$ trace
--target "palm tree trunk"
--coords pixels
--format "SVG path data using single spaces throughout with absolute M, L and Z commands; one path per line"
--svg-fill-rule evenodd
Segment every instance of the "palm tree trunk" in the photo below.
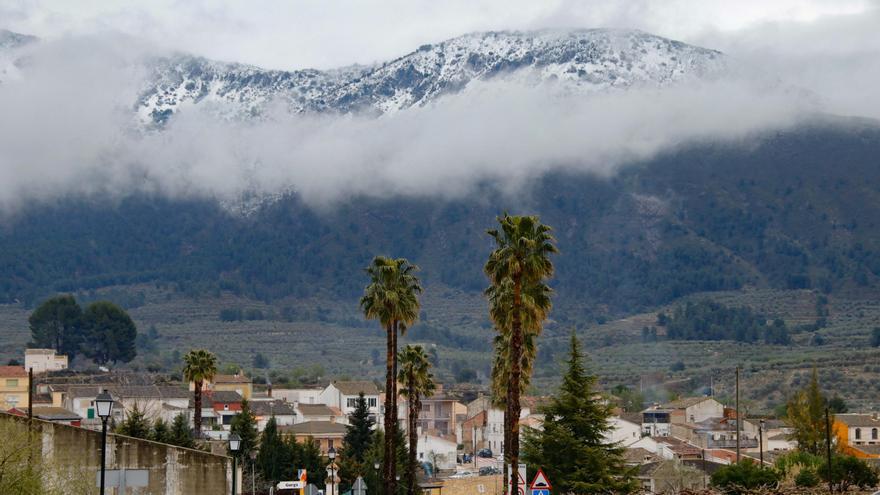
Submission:
M 195 438 L 201 438 L 202 407 L 202 380 L 194 381 L 194 422 Z
M 518 495 L 519 428 L 520 406 L 521 358 L 523 341 L 520 309 L 522 305 L 521 296 L 522 280 L 520 274 L 513 276 L 514 286 L 514 297 L 510 357 L 511 361 L 510 374 L 510 381 L 508 385 L 510 420 L 509 428 L 510 432 L 510 447 L 509 454 L 511 469 L 511 495 Z
M 391 477 L 392 485 L 388 495 L 397 495 L 397 475 L 398 471 L 397 460 L 397 436 L 399 428 L 398 419 L 398 384 L 397 380 L 398 368 L 398 355 L 397 351 L 398 347 L 397 343 L 399 330 L 399 322 L 395 320 L 393 323 L 393 346 L 392 361 L 393 365 L 392 370 L 392 398 L 391 398 L 393 413 L 391 419 L 392 432 L 391 439 Z
M 414 392 L 415 390 L 414 377 L 411 377 L 408 385 L 410 393 L 409 398 L 408 424 L 409 446 L 409 462 L 407 468 L 408 495 L 416 495 L 415 486 L 417 455 L 417 425 L 420 408 L 420 399 Z
M 394 391 L 394 382 L 395 340 L 394 338 L 396 331 L 394 326 L 390 322 L 386 328 L 387 333 L 386 344 L 386 388 L 384 425 L 385 435 L 383 475 L 383 483 L 385 487 L 384 493 L 388 495 L 394 495 L 394 477 L 392 465 L 395 459 L 394 450 L 393 418 L 394 410 L 392 399 Z

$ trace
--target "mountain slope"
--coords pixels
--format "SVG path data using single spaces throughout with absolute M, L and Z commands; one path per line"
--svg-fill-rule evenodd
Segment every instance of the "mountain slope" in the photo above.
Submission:
M 692 145 L 628 167 L 611 180 L 577 174 L 550 174 L 516 197 L 505 196 L 488 187 L 466 200 L 395 198 L 385 200 L 354 198 L 326 211 L 314 211 L 292 194 L 262 207 L 247 217 L 233 217 L 211 200 L 179 200 L 134 195 L 118 204 L 72 198 L 31 208 L 0 226 L 0 299 L 32 301 L 48 293 L 142 281 L 170 284 L 191 295 L 225 289 L 264 300 L 325 294 L 334 298 L 354 299 L 364 284 L 361 268 L 377 253 L 405 256 L 422 266 L 425 280 L 476 293 L 486 284 L 480 268 L 491 246 L 485 232 L 501 211 L 537 213 L 555 229 L 561 251 L 556 279 L 558 318 L 575 322 L 605 315 L 618 315 L 661 304 L 690 293 L 743 287 L 810 288 L 832 291 L 877 287 L 880 271 L 880 185 L 880 128 L 875 124 L 837 122 L 766 135 L 751 145 Z

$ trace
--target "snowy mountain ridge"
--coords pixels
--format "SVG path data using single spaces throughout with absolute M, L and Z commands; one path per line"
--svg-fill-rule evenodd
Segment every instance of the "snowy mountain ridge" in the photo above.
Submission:
M 545 84 L 563 85 L 566 90 L 588 92 L 643 86 L 663 86 L 687 80 L 722 75 L 728 66 L 725 57 L 719 52 L 632 30 L 590 29 L 586 30 L 551 30 L 528 32 L 492 32 L 468 34 L 436 44 L 422 46 L 415 51 L 392 61 L 373 67 L 358 66 L 330 71 L 308 69 L 290 71 L 266 70 L 243 64 L 217 62 L 189 55 L 161 58 L 153 61 L 151 75 L 135 108 L 143 120 L 161 123 L 186 106 L 208 103 L 220 105 L 221 111 L 243 116 L 260 114 L 271 100 L 282 101 L 292 112 L 321 112 L 389 114 L 411 107 L 425 105 L 443 95 L 461 91 L 473 82 L 502 78 L 516 80 L 530 85 Z

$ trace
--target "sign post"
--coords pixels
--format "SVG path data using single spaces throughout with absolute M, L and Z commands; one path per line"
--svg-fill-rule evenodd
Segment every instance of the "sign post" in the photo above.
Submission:
M 517 475 L 519 479 L 518 482 L 518 494 L 512 494 L 512 489 L 513 485 L 512 480 L 513 472 L 509 464 L 508 466 L 508 472 L 511 477 L 508 481 L 506 493 L 514 495 L 527 495 L 528 492 L 526 479 L 527 475 L 527 465 L 522 463 L 518 465 Z
M 352 495 L 366 495 L 367 491 L 367 486 L 362 477 L 358 476 L 352 488 Z
M 550 495 L 551 486 L 549 481 L 546 476 L 541 469 L 539 469 L 530 487 L 530 495 Z

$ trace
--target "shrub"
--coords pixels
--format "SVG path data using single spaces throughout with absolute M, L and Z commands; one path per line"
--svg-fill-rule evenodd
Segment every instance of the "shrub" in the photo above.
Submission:
M 837 456 L 832 458 L 832 482 L 841 491 L 845 491 L 852 486 L 856 486 L 862 489 L 874 487 L 878 484 L 878 476 L 876 471 L 865 461 L 852 456 L 843 455 L 845 456 Z M 826 461 L 819 469 L 819 474 L 824 481 L 828 482 L 828 465 Z
M 762 487 L 769 487 L 774 486 L 779 482 L 780 474 L 774 469 L 763 469 L 750 459 L 746 459 L 740 463 L 722 467 L 715 472 L 711 477 L 712 485 L 729 494 L 739 494 Z
M 801 487 L 805 487 L 810 488 L 818 486 L 820 480 L 817 474 L 814 470 L 809 468 L 806 468 L 801 470 L 795 478 L 795 482 L 796 486 Z

